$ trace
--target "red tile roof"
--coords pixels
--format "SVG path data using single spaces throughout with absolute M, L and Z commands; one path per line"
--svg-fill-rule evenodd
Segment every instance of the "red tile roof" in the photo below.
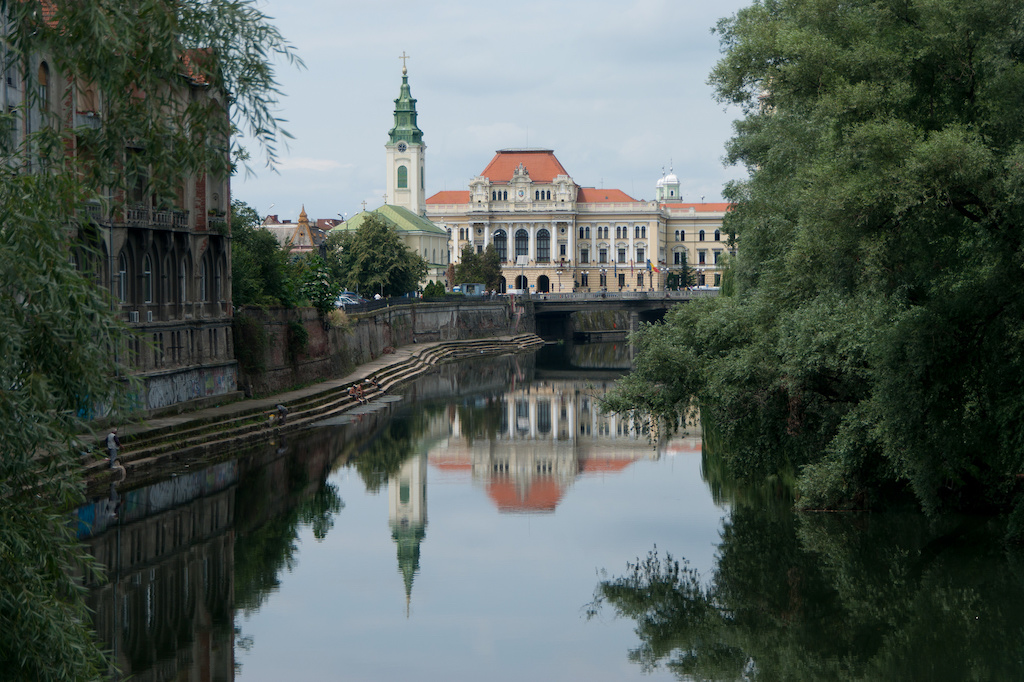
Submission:
M 620 190 L 616 189 L 601 189 L 580 187 L 578 191 L 577 198 L 577 203 L 606 203 L 635 202 L 636 200 Z
M 684 209 L 694 208 L 696 212 L 723 212 L 731 210 L 732 205 L 728 203 L 664 203 L 661 205 L 671 209 Z
M 434 195 L 426 199 L 426 204 L 468 204 L 470 200 L 470 191 L 463 191 L 454 190 L 450 191 L 444 191 L 438 192 Z
M 512 479 L 493 479 L 488 483 L 487 490 L 488 496 L 495 502 L 500 512 L 515 512 L 526 513 L 553 512 L 562 496 L 562 491 L 555 480 L 542 478 L 532 480 L 524 495 L 520 495 L 521 490 Z
M 533 182 L 550 182 L 558 175 L 569 175 L 554 155 L 553 150 L 541 149 L 507 149 L 497 151 L 496 155 L 480 175 L 488 178 L 493 183 L 506 183 L 510 181 L 516 168 L 521 164 L 525 166 Z

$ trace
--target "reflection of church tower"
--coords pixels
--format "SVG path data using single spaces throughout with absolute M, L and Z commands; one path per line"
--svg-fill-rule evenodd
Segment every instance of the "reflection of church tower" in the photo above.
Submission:
M 426 516 L 426 481 L 427 459 L 425 454 L 412 456 L 404 462 L 399 472 L 390 478 L 388 483 L 389 517 L 393 538 L 397 545 L 398 564 L 405 584 L 407 611 L 409 607 L 414 576 L 419 570 L 420 544 L 425 536 Z
M 426 212 L 424 169 L 425 146 L 422 141 L 423 134 L 417 125 L 416 100 L 411 97 L 406 68 L 403 64 L 402 84 L 399 97 L 395 101 L 394 126 L 389 132 L 389 139 L 386 145 L 387 167 L 387 203 L 405 208 L 417 215 L 424 216 Z

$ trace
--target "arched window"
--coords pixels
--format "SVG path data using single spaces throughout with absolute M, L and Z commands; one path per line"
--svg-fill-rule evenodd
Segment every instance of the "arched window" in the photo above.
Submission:
M 508 196 L 508 192 L 507 191 L 503 191 L 502 194 L 502 199 L 503 201 L 507 201 Z
M 492 191 L 491 196 L 491 200 L 494 201 L 496 200 L 496 192 L 494 191 Z
M 705 241 L 705 232 L 704 230 L 700 230 L 698 236 L 699 241 Z
M 527 231 L 524 229 L 519 229 L 515 235 L 515 250 L 516 256 L 527 256 L 529 248 L 529 239 Z
M 681 241 L 685 241 L 685 230 L 680 230 L 679 233 L 678 240 Z
M 143 258 L 142 281 L 142 287 L 143 301 L 146 303 L 151 303 L 153 298 L 153 283 L 152 260 L 148 254 Z
M 187 299 L 187 268 L 186 259 L 182 258 L 180 262 L 178 275 L 179 283 L 179 303 L 185 303 Z
M 583 239 L 584 238 L 584 228 L 585 227 L 581 226 L 579 228 L 579 238 Z
M 118 260 L 118 286 L 117 284 L 118 298 L 122 303 L 127 302 L 128 294 L 128 274 L 127 259 L 124 253 L 120 253 Z
M 540 192 L 541 191 L 537 190 L 535 192 L 535 200 L 539 200 L 540 198 Z
M 207 265 L 205 257 L 201 262 L 200 271 L 199 296 L 199 301 L 204 302 L 208 300 L 207 277 Z
M 548 200 L 550 200 L 551 199 L 551 195 L 550 190 L 547 190 L 545 199 Z
M 720 230 L 716 229 L 714 233 L 714 241 L 720 241 L 721 235 Z
M 541 229 L 537 234 L 537 245 L 536 262 L 550 262 L 550 232 L 546 229 Z
M 403 165 L 398 167 L 397 172 L 397 188 L 408 188 L 408 170 L 406 166 Z
M 507 233 L 503 230 L 499 230 L 494 233 L 494 246 L 501 262 L 506 262 L 508 253 L 507 242 Z
M 40 102 L 40 111 L 45 113 L 49 111 L 50 97 L 50 84 L 49 69 L 46 62 L 42 62 L 39 67 L 38 72 L 38 88 L 37 92 Z

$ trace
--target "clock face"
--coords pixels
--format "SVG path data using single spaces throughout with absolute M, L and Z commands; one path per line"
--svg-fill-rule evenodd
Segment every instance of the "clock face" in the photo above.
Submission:
M 397 146 L 397 150 L 404 153 L 407 149 L 407 145 L 404 141 L 400 141 Z

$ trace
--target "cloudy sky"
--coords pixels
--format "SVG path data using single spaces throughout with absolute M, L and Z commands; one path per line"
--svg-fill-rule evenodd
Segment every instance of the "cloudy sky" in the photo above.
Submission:
M 261 165 L 257 147 L 242 139 L 254 158 L 252 175 L 241 170 L 232 183 L 233 196 L 252 205 L 261 215 L 272 213 L 295 220 L 303 203 L 310 218 L 332 218 L 381 205 L 385 189 L 385 147 L 401 82 L 402 52 L 408 55 L 409 80 L 426 146 L 426 195 L 445 190 L 465 190 L 500 148 L 550 147 L 578 185 L 621 189 L 637 199 L 653 199 L 655 183 L 671 165 L 680 179 L 683 201 L 720 201 L 723 183 L 744 174 L 741 169 L 723 166 L 722 159 L 738 110 L 716 103 L 705 80 L 720 55 L 718 37 L 709 31 L 721 17 L 731 16 L 749 0 L 571 0 L 564 2 L 485 3 L 455 0 L 384 3 L 343 0 L 257 0 L 257 4 L 295 47 L 306 68 L 278 65 L 278 78 L 285 93 L 279 112 L 295 139 L 280 147 L 281 164 L 276 174 Z

